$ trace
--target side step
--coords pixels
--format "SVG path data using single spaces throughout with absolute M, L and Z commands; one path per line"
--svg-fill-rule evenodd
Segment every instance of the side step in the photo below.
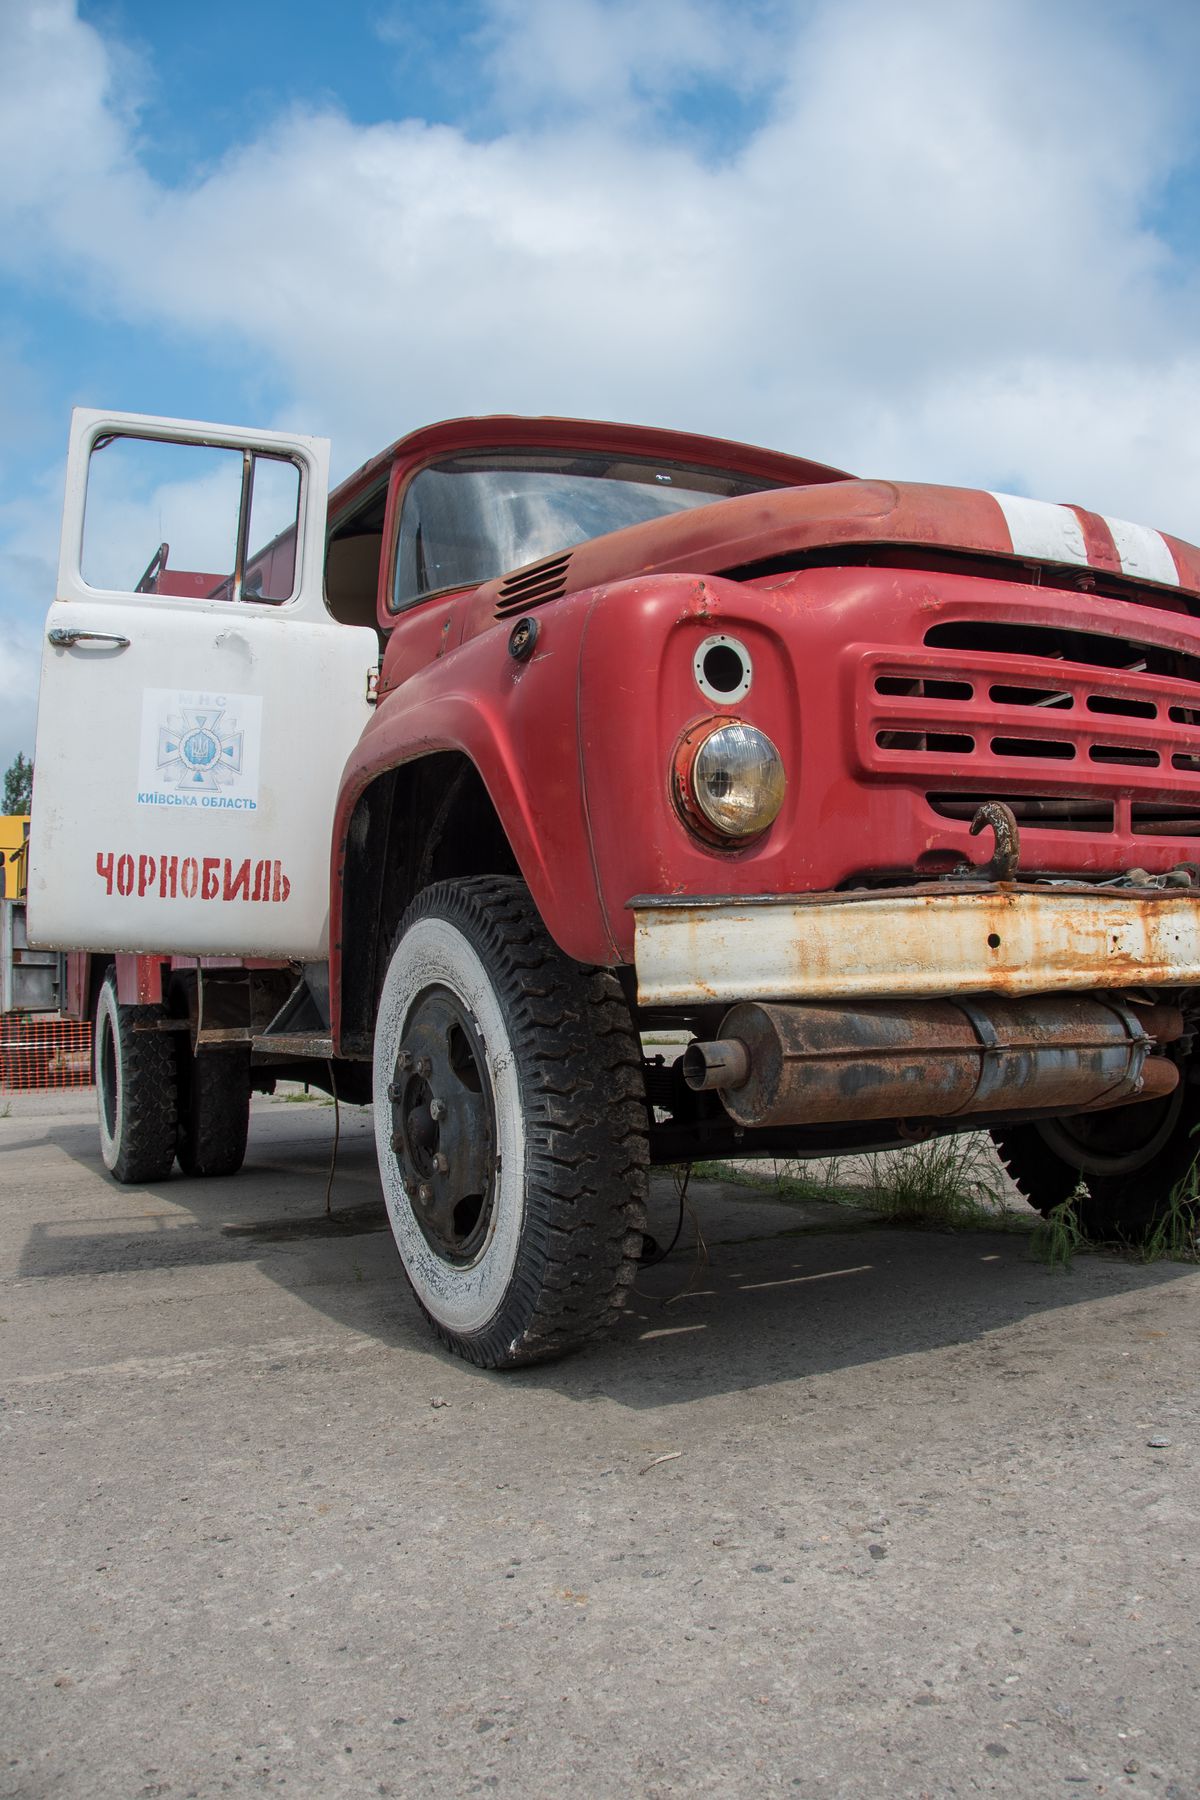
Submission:
M 328 989 L 321 979 L 326 973 L 324 964 L 304 972 L 296 986 L 262 1033 L 254 1035 L 251 1042 L 255 1059 L 267 1057 L 283 1060 L 308 1059 L 330 1060 L 334 1053 L 328 1006 Z
M 269 1032 L 252 1039 L 252 1049 L 256 1058 L 267 1056 L 288 1060 L 307 1058 L 330 1060 L 333 1056 L 333 1041 L 331 1036 L 311 1036 L 295 1033 L 289 1034 Z

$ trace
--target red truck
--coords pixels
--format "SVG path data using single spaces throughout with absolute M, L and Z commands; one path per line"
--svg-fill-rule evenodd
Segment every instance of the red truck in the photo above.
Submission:
M 36 758 L 28 923 L 38 945 L 77 948 L 74 1004 L 93 1016 L 104 1163 L 121 1182 L 233 1173 L 243 1160 L 250 1091 L 296 1076 L 373 1107 L 381 1182 L 402 1264 L 420 1305 L 446 1344 L 483 1366 L 514 1366 L 571 1350 L 613 1318 L 637 1266 L 649 1166 L 703 1157 L 820 1156 L 987 1128 L 1021 1189 L 1044 1211 L 1071 1197 L 1089 1233 L 1136 1237 L 1186 1198 L 1198 1113 L 1195 1048 L 1200 972 L 1200 550 L 1144 526 L 1016 496 L 870 480 L 782 454 L 678 432 L 555 419 L 471 418 L 411 432 L 327 495 L 322 441 L 118 414 L 75 415 L 57 596 L 48 621 Z M 677 1056 L 645 1041 L 683 1033 Z

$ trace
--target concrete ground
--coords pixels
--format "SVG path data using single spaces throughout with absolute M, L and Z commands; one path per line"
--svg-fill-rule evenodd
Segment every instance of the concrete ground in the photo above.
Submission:
M 1022 1232 L 950 1235 L 882 1228 L 867 1215 L 705 1182 L 692 1189 L 707 1257 L 689 1220 L 681 1251 L 640 1279 L 636 1303 L 613 1339 L 560 1366 L 504 1378 L 475 1372 L 437 1350 L 408 1296 L 383 1222 L 365 1114 L 346 1113 L 331 1218 L 323 1213 L 334 1111 L 318 1103 L 257 1102 L 246 1173 L 233 1181 L 118 1189 L 101 1172 L 90 1095 L 0 1099 L 0 1369 L 3 1397 L 0 1617 L 0 1793 L 6 1796 L 425 1795 L 1113 1795 L 1192 1800 L 1199 1794 L 1197 1268 L 1084 1256 L 1062 1275 L 1031 1261 Z M 675 1198 L 662 1182 L 654 1228 L 669 1237 Z

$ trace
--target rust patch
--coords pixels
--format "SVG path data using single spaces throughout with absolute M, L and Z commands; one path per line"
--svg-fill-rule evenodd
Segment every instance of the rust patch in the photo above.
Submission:
M 682 1004 L 696 998 L 749 999 L 915 998 L 988 993 L 1013 996 L 1076 990 L 1200 985 L 1200 896 L 1193 891 L 1142 892 L 1112 889 L 948 886 L 860 893 L 791 896 L 784 899 L 743 900 L 732 896 L 681 904 L 664 895 L 631 902 L 636 918 L 635 957 L 642 1003 Z
M 1134 1100 L 1141 1093 L 1150 1040 L 1134 1010 L 1120 1001 L 1064 996 L 1014 1000 L 875 1001 L 858 1004 L 737 1005 L 723 1019 L 719 1041 L 688 1052 L 695 1066 L 703 1065 L 734 1121 L 752 1127 L 845 1122 L 902 1117 L 950 1117 L 1025 1109 L 1071 1110 Z M 1169 1086 L 1177 1079 L 1175 1065 L 1159 1058 L 1160 1072 L 1170 1071 Z

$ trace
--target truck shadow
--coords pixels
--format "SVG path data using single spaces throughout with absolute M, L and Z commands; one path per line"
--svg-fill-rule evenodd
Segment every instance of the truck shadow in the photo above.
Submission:
M 633 1409 L 671 1408 L 714 1394 L 811 1379 L 848 1367 L 970 1344 L 1042 1315 L 1200 1278 L 1195 1266 L 1166 1262 L 1149 1265 L 1099 1252 L 1081 1256 L 1062 1274 L 1031 1259 L 1028 1230 L 973 1231 L 955 1234 L 882 1225 L 868 1214 L 822 1203 L 786 1204 L 763 1191 L 704 1181 L 692 1183 L 693 1216 L 681 1246 L 666 1262 L 642 1272 L 613 1332 L 572 1359 L 504 1376 L 474 1373 L 439 1349 L 406 1287 L 387 1225 L 376 1172 L 370 1114 L 345 1109 L 329 1213 L 324 1210 L 333 1135 L 332 1110 L 314 1107 L 257 1109 L 246 1169 L 231 1181 L 189 1181 L 179 1177 L 142 1189 L 114 1189 L 102 1172 L 91 1123 L 38 1132 L 36 1140 L 97 1171 L 97 1202 L 112 1199 L 111 1213 L 34 1225 L 23 1246 L 18 1273 L 27 1279 L 251 1263 L 284 1290 L 341 1326 L 418 1359 L 408 1379 L 502 1381 L 587 1402 L 607 1399 Z M 1034 1378 L 1045 1364 L 1039 1346 L 1026 1334 L 996 1341 L 997 1381 Z M 675 1226 L 674 1192 L 666 1179 L 656 1183 L 651 1225 L 665 1243 Z

